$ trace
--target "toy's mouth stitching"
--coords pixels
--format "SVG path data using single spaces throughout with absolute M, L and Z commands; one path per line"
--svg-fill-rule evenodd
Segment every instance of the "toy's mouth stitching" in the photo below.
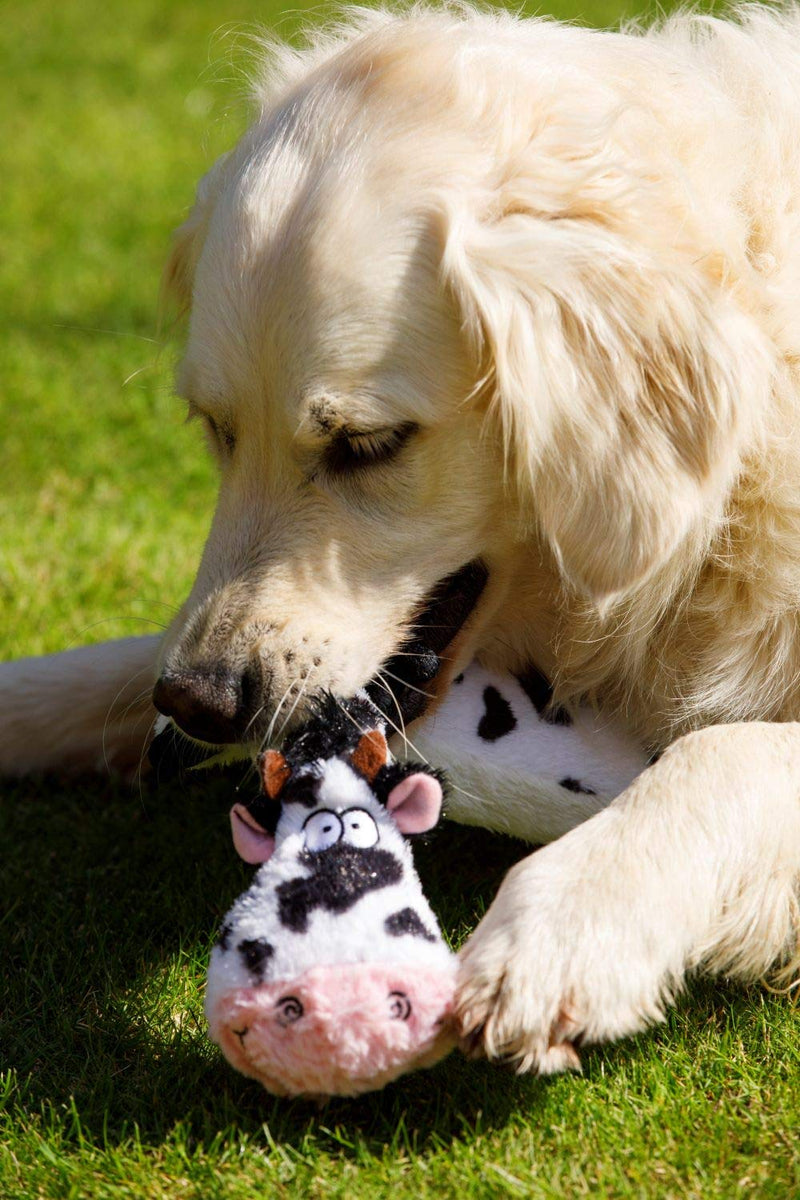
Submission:
M 231 1032 L 235 1034 L 239 1039 L 243 1048 L 244 1045 L 244 1039 L 248 1032 L 249 1034 L 249 1027 L 245 1026 L 244 1028 L 240 1030 L 232 1029 Z

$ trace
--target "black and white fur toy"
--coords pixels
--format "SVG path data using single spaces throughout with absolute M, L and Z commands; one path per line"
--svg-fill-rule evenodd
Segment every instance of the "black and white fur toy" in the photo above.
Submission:
M 353 1094 L 381 1086 L 403 1072 L 435 1061 L 455 1043 L 449 1020 L 455 981 L 455 959 L 445 943 L 418 881 L 405 835 L 430 829 L 438 820 L 442 797 L 440 773 L 416 762 L 394 762 L 387 747 L 385 718 L 365 696 L 346 702 L 329 698 L 283 748 L 261 756 L 265 794 L 248 805 L 234 805 L 231 816 L 234 841 L 242 858 L 264 866 L 228 914 L 210 965 L 206 1009 L 212 1034 L 233 1064 L 277 1094 Z M 447 813 L 466 824 L 482 810 L 480 794 L 490 788 L 504 817 L 503 832 L 529 832 L 535 819 L 545 842 L 602 809 L 645 765 L 645 754 L 623 731 L 582 708 L 575 715 L 553 706 L 547 681 L 537 671 L 501 676 L 473 664 L 454 684 L 441 706 L 414 731 L 413 750 L 447 769 L 454 783 Z
M 393 762 L 386 743 L 384 719 L 366 698 L 345 701 L 323 699 L 310 721 L 279 750 L 268 750 L 260 759 L 265 794 L 249 805 L 235 804 L 231 813 L 234 843 L 244 860 L 262 864 L 251 886 L 227 914 L 209 968 L 206 1008 L 211 1033 L 233 1065 L 277 1095 L 352 1095 L 379 1087 L 405 1071 L 431 1064 L 451 1049 L 456 1040 L 450 1019 L 455 983 L 455 957 L 445 943 L 416 874 L 407 835 L 428 831 L 439 819 L 443 794 L 440 774 L 418 764 Z

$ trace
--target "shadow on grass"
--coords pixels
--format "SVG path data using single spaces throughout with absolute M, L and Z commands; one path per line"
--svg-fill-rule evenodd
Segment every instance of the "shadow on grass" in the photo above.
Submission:
M 333 1101 L 320 1112 L 305 1102 L 272 1101 L 257 1084 L 237 1076 L 206 1039 L 201 992 L 209 948 L 222 914 L 252 873 L 238 861 L 230 848 L 226 816 L 236 781 L 219 779 L 141 792 L 108 785 L 27 784 L 6 788 L 2 803 L 2 845 L 7 848 L 0 870 L 0 887 L 9 904 L 2 928 L 3 975 L 0 1032 L 4 1064 L 16 1071 L 18 1083 L 11 1098 L 21 1118 L 47 1113 L 69 1133 L 72 1112 L 78 1114 L 82 1137 L 96 1144 L 115 1145 L 134 1135 L 145 1144 L 158 1144 L 179 1124 L 192 1144 L 207 1145 L 226 1129 L 232 1136 L 263 1135 L 297 1148 L 316 1129 L 346 1154 L 364 1150 L 380 1154 L 387 1145 L 419 1150 L 504 1124 L 521 1107 L 534 1112 L 548 1085 L 454 1055 L 433 1071 L 402 1079 L 375 1097 Z M 459 940 L 484 912 L 506 870 L 526 849 L 519 843 L 445 825 L 416 853 L 424 884 L 445 925 Z

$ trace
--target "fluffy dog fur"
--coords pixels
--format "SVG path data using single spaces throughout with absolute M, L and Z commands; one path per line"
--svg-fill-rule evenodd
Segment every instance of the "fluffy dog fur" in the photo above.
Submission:
M 795 958 L 800 840 L 800 643 L 800 319 L 800 16 L 748 7 L 728 22 L 683 15 L 648 33 L 603 33 L 463 9 L 358 14 L 301 50 L 269 46 L 252 128 L 201 183 L 193 212 L 179 232 L 167 279 L 192 313 L 179 388 L 206 424 L 221 470 L 220 502 L 194 589 L 162 646 L 142 638 L 118 667 L 112 646 L 97 669 L 103 711 L 134 668 L 185 669 L 215 662 L 257 678 L 256 733 L 302 712 L 305 696 L 324 686 L 351 693 L 400 645 L 423 597 L 441 577 L 480 555 L 491 581 L 438 684 L 443 688 L 473 655 L 491 667 L 518 669 L 533 658 L 568 703 L 584 696 L 617 713 L 652 747 L 676 743 L 609 808 L 515 868 L 462 957 L 461 1026 L 476 1048 L 545 1071 L 574 1063 L 573 1040 L 615 1037 L 657 1017 L 690 967 L 752 977 Z M 36 729 L 65 722 L 61 749 L 99 753 L 98 721 L 75 714 L 73 666 L 17 664 L 0 699 L 2 718 Z M 57 762 L 34 751 L 4 735 L 0 764 L 12 772 Z M 332 466 L 331 441 L 384 459 L 352 470 Z M 126 759 L 125 722 L 118 723 L 111 749 Z M 486 825 L 502 824 L 486 796 Z

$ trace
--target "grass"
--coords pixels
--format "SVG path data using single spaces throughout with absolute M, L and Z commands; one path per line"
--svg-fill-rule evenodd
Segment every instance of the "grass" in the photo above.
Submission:
M 201 1013 L 204 966 L 217 919 L 247 878 L 228 846 L 224 818 L 234 781 L 224 778 L 154 791 L 101 782 L 67 786 L 52 780 L 3 786 L 0 810 L 0 948 L 0 1197 L 590 1196 L 675 1197 L 800 1197 L 797 1013 L 785 999 L 760 991 L 696 983 L 662 1027 L 617 1047 L 586 1052 L 584 1077 L 539 1081 L 454 1056 L 431 1073 L 402 1080 L 377 1097 L 332 1103 L 321 1112 L 302 1103 L 272 1102 L 255 1085 L 235 1075 L 206 1040 Z M 185 428 L 169 384 L 175 347 L 154 341 L 158 277 L 170 231 L 189 205 L 194 181 L 243 126 L 237 29 L 277 21 L 277 11 L 247 0 L 131 0 L 123 7 L 91 1 L 6 0 L 0 25 L 4 126 L 0 150 L 0 310 L 4 392 L 0 405 L 4 470 L 0 479 L 0 657 L 35 653 L 164 624 L 189 587 L 213 504 L 214 480 L 196 429 Z M 446 827 L 421 855 L 421 868 L 435 905 L 457 941 L 476 922 L 520 848 L 508 841 Z M 583 9 L 562 4 L 556 14 L 606 23 L 622 15 L 616 4 L 591 0 Z

